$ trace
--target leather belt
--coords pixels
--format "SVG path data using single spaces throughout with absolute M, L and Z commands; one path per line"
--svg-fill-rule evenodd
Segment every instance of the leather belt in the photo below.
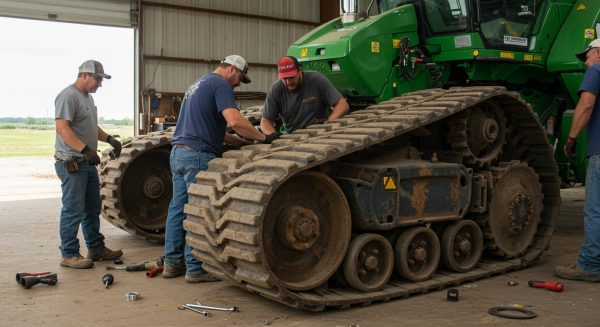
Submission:
M 75 161 L 78 163 L 85 161 L 85 158 L 83 157 L 74 157 Z M 54 156 L 56 162 L 62 162 L 67 161 L 62 159 L 61 159 L 56 156 Z
M 200 151 L 190 146 L 183 144 L 176 144 L 175 147 L 177 148 L 181 148 L 190 150 L 198 152 Z

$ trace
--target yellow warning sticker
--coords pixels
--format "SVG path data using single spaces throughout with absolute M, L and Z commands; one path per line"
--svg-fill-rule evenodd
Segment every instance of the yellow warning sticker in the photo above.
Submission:
M 587 39 L 596 39 L 595 33 L 595 29 L 585 29 L 584 34 L 584 38 Z
M 401 44 L 399 39 L 393 39 L 393 48 L 400 48 L 400 44 Z
M 393 176 L 384 176 L 383 178 L 384 190 L 397 190 L 397 187 L 395 182 Z
M 300 57 L 306 57 L 308 54 L 308 49 L 306 48 L 304 48 L 301 50 Z
M 579 5 L 578 4 L 577 10 L 580 11 L 587 9 L 585 5 L 583 3 Z
M 501 58 L 510 59 L 514 59 L 514 53 L 510 52 L 500 52 L 500 56 Z
M 371 51 L 374 53 L 379 53 L 380 51 L 380 43 L 378 42 L 371 42 Z
M 533 55 L 529 54 L 524 54 L 524 60 L 527 61 L 533 61 Z

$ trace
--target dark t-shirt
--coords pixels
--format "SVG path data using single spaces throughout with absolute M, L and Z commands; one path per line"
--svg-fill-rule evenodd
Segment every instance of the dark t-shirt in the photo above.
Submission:
M 182 144 L 189 146 L 200 151 L 210 152 L 218 156 L 222 155 L 222 150 L 227 123 L 222 114 L 223 110 L 229 108 L 237 108 L 234 94 L 232 88 L 227 81 L 220 76 L 214 73 L 210 73 L 205 75 L 191 85 L 186 92 L 181 108 L 172 142 L 173 145 Z
M 318 72 L 303 72 L 301 85 L 297 90 L 289 91 L 285 86 L 282 80 L 275 81 L 268 93 L 263 111 L 261 116 L 269 120 L 274 121 L 281 118 L 287 131 L 292 132 L 297 129 L 305 128 L 309 124 L 316 119 L 326 119 L 328 116 L 328 109 L 332 107 L 343 96 L 324 75 Z
M 596 100 L 593 111 L 587 126 L 588 130 L 588 142 L 587 155 L 590 156 L 600 154 L 600 99 L 597 98 L 600 96 L 600 63 L 596 63 L 587 69 L 584 76 L 582 84 L 579 90 L 579 94 L 584 91 L 590 92 L 596 96 Z

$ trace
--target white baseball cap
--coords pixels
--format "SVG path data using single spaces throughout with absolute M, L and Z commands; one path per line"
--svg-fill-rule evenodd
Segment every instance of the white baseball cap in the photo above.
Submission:
M 248 69 L 248 65 L 246 60 L 242 57 L 238 55 L 230 55 L 221 61 L 221 63 L 226 63 L 234 66 L 239 69 L 242 73 L 242 79 L 241 81 L 246 84 L 251 82 L 247 75 Z
M 600 48 L 600 39 L 594 39 L 583 52 L 576 54 L 576 57 L 580 60 L 584 62 L 587 60 L 586 55 L 588 51 L 594 48 Z
M 79 73 L 87 73 L 102 77 L 102 78 L 111 79 L 111 75 L 105 74 L 104 72 L 103 65 L 99 62 L 91 59 L 86 61 L 79 66 Z

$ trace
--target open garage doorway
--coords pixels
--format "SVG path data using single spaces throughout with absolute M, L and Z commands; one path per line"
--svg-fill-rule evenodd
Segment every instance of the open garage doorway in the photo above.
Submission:
M 134 82 L 135 75 L 134 64 L 135 28 L 103 26 L 0 17 L 0 43 L 2 47 L 0 54 L 0 127 L 0 139 L 5 139 L 7 144 L 0 143 L 0 156 L 52 155 L 54 146 L 54 101 L 57 94 L 76 79 L 79 65 L 87 59 L 94 59 L 103 63 L 106 72 L 112 75 L 112 79 L 104 81 L 102 86 L 93 96 L 98 109 L 99 122 L 106 131 L 125 137 L 133 135 L 134 99 L 135 95 Z M 25 133 L 19 133 L 19 128 L 25 128 Z M 14 137 L 23 134 L 22 138 Z

